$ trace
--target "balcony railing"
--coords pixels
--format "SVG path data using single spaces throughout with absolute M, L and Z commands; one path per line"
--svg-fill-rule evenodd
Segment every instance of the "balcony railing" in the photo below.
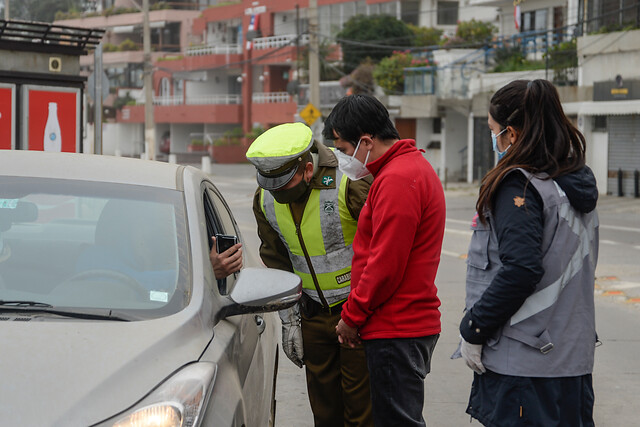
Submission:
M 286 92 L 268 92 L 264 93 L 252 93 L 252 102 L 257 104 L 270 103 L 287 103 L 291 101 L 291 96 Z
M 253 49 L 256 50 L 274 48 L 276 48 L 288 45 L 295 45 L 296 41 L 296 34 L 288 34 L 286 35 L 273 36 L 267 37 L 255 38 L 253 41 Z M 308 44 L 309 40 L 309 35 L 305 34 L 300 36 L 300 44 L 304 45 Z
M 435 94 L 435 85 L 436 67 L 420 67 L 408 68 L 404 70 L 404 95 L 422 95 Z
M 409 95 L 422 95 L 433 94 L 440 97 L 453 98 L 467 98 L 471 96 L 469 83 L 472 77 L 492 72 L 496 64 L 496 52 L 513 47 L 529 60 L 545 60 L 543 70 L 553 75 L 554 83 L 564 85 L 575 84 L 577 74 L 575 67 L 568 66 L 564 67 L 559 66 L 552 61 L 553 48 L 561 43 L 573 40 L 575 36 L 574 32 L 564 32 L 557 30 L 550 31 L 523 32 L 489 41 L 483 46 L 447 63 L 436 66 L 404 68 L 404 94 Z M 554 54 L 558 56 L 565 55 L 575 55 L 575 51 L 568 51 Z M 565 59 L 562 63 L 571 63 L 570 59 Z M 437 50 L 430 53 L 436 54 Z
M 235 94 L 218 94 L 214 95 L 205 95 L 189 96 L 185 99 L 181 96 L 157 96 L 153 98 L 154 105 L 166 106 L 185 105 L 222 105 L 241 104 L 241 95 Z
M 186 52 L 186 56 L 218 55 L 216 54 L 238 54 L 242 53 L 242 46 L 238 44 L 221 44 L 215 45 L 194 46 L 187 48 Z

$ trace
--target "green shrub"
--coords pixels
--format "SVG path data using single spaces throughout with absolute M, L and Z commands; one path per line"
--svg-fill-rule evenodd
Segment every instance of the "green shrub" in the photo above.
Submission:
M 620 24 L 614 24 L 604 25 L 599 28 L 595 31 L 590 32 L 589 35 L 605 34 L 612 32 L 628 31 L 639 28 L 638 27 L 634 21 L 627 22 Z
M 171 8 L 171 4 L 167 3 L 169 2 L 162 1 L 151 5 L 150 6 L 150 10 L 158 10 L 169 9 Z
M 413 46 L 437 46 L 440 42 L 442 37 L 443 31 L 439 29 L 427 27 L 419 27 L 412 24 L 408 24 L 409 27 L 414 34 Z
M 159 57 L 157 60 L 157 62 L 166 61 L 174 61 L 183 59 L 185 57 L 182 55 L 168 55 L 170 56 Z
M 506 46 L 495 50 L 495 66 L 491 72 L 508 72 L 545 69 L 545 61 L 531 61 L 526 59 L 526 56 L 519 45 L 512 46 Z
M 497 27 L 490 23 L 482 21 L 477 21 L 473 18 L 472 20 L 459 22 L 456 31 L 456 35 L 467 42 L 474 43 L 483 44 L 492 39 L 493 35 L 497 33 L 498 31 Z
M 244 136 L 244 133 L 241 127 L 237 127 L 230 130 L 228 130 L 224 132 L 224 136 L 229 137 L 240 137 Z
M 113 105 L 114 109 L 119 110 L 124 106 L 129 106 L 136 105 L 136 101 L 131 97 L 129 92 L 126 92 L 125 96 L 120 96 L 115 99 Z
M 57 11 L 54 16 L 54 20 L 58 21 L 61 20 L 74 19 L 81 18 L 82 14 L 74 8 L 73 8 L 66 12 L 61 11 Z
M 135 51 L 140 50 L 140 46 L 139 46 L 134 42 L 131 39 L 127 38 L 127 39 L 120 43 L 118 47 L 120 51 Z
M 454 37 L 442 37 L 440 44 L 446 48 L 463 45 L 466 47 L 479 47 L 484 45 L 493 38 L 493 37 L 498 31 L 497 27 L 490 23 L 482 21 L 473 20 L 459 22 Z
M 103 11 L 102 15 L 107 17 L 116 15 L 132 13 L 137 13 L 141 11 L 139 9 L 133 8 L 117 7 L 113 6 L 109 8 L 108 8 Z
M 404 68 L 424 67 L 432 65 L 427 58 L 416 57 L 407 51 L 396 51 L 390 56 L 382 59 L 373 71 L 373 75 L 378 85 L 383 88 L 386 94 L 391 94 L 402 93 L 404 90 Z
M 119 51 L 119 47 L 116 45 L 107 42 L 103 44 L 103 52 L 114 52 Z
M 259 126 L 254 126 L 251 131 L 246 134 L 245 133 L 245 137 L 250 139 L 254 139 L 261 135 L 261 134 L 265 132 L 265 130 L 263 127 Z
M 571 75 L 574 69 L 578 67 L 577 46 L 577 40 L 573 40 L 561 43 L 560 43 L 552 47 L 543 57 L 548 61 L 548 67 L 554 70 L 554 82 L 563 83 L 570 83 L 572 79 Z
M 213 141 L 214 146 L 239 145 L 241 144 L 241 140 L 245 135 L 241 127 L 238 127 L 231 129 L 224 132 L 222 137 L 218 138 Z
M 214 5 L 208 6 L 208 8 L 212 8 L 225 6 L 238 4 L 242 2 L 240 1 L 222 1 L 224 2 L 220 2 Z

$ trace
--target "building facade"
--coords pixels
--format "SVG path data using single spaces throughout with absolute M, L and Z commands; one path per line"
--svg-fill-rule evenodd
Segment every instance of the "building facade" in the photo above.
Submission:
M 496 33 L 478 45 L 429 46 L 421 54 L 430 59 L 430 66 L 405 69 L 404 92 L 381 96 L 402 136 L 415 139 L 444 182 L 477 182 L 496 163 L 487 126 L 488 102 L 493 93 L 511 80 L 542 78 L 555 82 L 568 115 L 587 136 L 589 163 L 597 174 L 601 192 L 633 194 L 637 180 L 634 165 L 638 164 L 637 130 L 638 72 L 634 65 L 640 59 L 639 12 L 638 0 L 521 0 L 471 0 L 449 1 L 425 0 L 318 0 L 318 35 L 324 60 L 343 60 L 335 36 L 352 16 L 388 14 L 414 26 L 437 28 L 452 38 L 459 22 L 473 19 L 494 25 Z M 223 160 L 222 148 L 237 151 L 235 159 L 241 159 L 253 135 L 278 123 L 301 120 L 299 114 L 309 101 L 304 60 L 309 44 L 309 3 L 289 0 L 219 2 L 214 0 L 202 0 L 179 8 L 151 10 L 150 15 L 153 47 L 153 93 L 156 152 L 167 154 L 208 152 L 216 162 Z M 142 13 L 134 12 L 79 18 L 61 24 L 106 28 L 104 63 L 110 83 L 115 114 L 104 127 L 104 152 L 108 154 L 139 155 L 144 149 L 144 100 L 142 84 L 142 52 L 132 48 L 141 44 Z M 326 115 L 346 90 L 337 80 L 320 82 L 320 111 Z M 108 7 L 117 8 L 124 0 L 116 0 Z M 83 63 L 89 68 L 93 60 L 87 57 Z

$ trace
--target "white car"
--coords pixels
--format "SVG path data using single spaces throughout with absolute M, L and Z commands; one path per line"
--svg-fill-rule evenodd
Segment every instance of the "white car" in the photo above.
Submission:
M 232 213 L 209 177 L 196 168 L 164 163 L 97 155 L 0 150 L 0 424 L 8 426 L 264 426 L 274 423 L 279 322 L 274 311 L 292 306 L 302 293 L 300 279 L 292 273 L 248 266 L 223 280 L 216 280 L 209 260 L 210 236 L 216 233 L 236 236 L 243 241 Z

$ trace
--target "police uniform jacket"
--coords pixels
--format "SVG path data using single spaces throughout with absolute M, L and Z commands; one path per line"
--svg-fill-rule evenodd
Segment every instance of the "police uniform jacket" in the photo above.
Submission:
M 261 195 L 262 189 L 258 188 L 254 196 L 253 209 L 257 224 L 258 234 L 261 241 L 260 252 L 260 257 L 267 267 L 293 272 L 293 266 L 287 248 L 278 233 L 271 225 L 265 216 L 261 202 Z M 331 149 L 314 140 L 311 152 L 314 158 L 314 174 L 310 184 L 310 190 L 331 191 L 338 192 L 340 184 L 336 179 L 338 162 Z M 349 213 L 353 219 L 357 220 L 364 204 L 373 178 L 370 176 L 356 181 L 347 180 L 345 203 Z M 305 208 L 306 200 L 299 203 L 290 203 L 290 207 L 294 218 L 301 219 Z M 320 302 L 315 295 L 310 295 L 315 301 Z

